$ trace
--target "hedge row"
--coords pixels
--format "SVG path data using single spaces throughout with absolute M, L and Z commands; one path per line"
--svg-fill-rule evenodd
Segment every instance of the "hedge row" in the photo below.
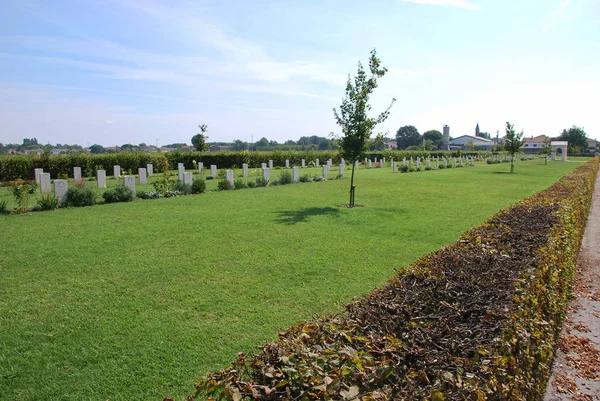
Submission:
M 276 400 L 432 400 L 538 400 L 543 395 L 572 283 L 577 256 L 588 213 L 599 162 L 597 157 L 563 178 L 553 186 L 499 213 L 482 225 L 465 233 L 454 243 L 422 258 L 406 269 L 398 272 L 387 285 L 348 305 L 344 312 L 307 321 L 280 333 L 278 342 L 265 344 L 251 355 L 240 354 L 232 366 L 209 374 L 195 383 L 196 392 L 189 398 Z
M 46 172 L 50 173 L 52 178 L 58 178 L 64 176 L 73 177 L 73 167 L 81 167 L 83 176 L 95 176 L 97 170 L 106 170 L 108 176 L 112 175 L 114 165 L 119 165 L 122 171 L 129 171 L 137 175 L 137 169 L 144 167 L 148 164 L 153 164 L 154 172 L 163 172 L 167 170 L 168 164 L 167 158 L 162 154 L 142 153 L 116 153 L 97 155 L 90 154 L 48 155 L 14 156 L 0 157 L 0 181 L 8 181 L 18 179 L 34 179 L 34 168 L 41 168 Z
M 251 169 L 260 167 L 262 163 L 268 163 L 269 160 L 273 160 L 275 166 L 285 166 L 285 160 L 289 160 L 291 165 L 301 165 L 301 160 L 304 159 L 307 165 L 311 162 L 315 162 L 318 157 L 322 165 L 328 159 L 332 159 L 332 163 L 335 165 L 340 163 L 341 158 L 338 151 L 274 151 L 256 152 L 243 151 L 239 152 L 221 152 L 209 153 L 187 152 L 171 152 L 166 154 L 169 161 L 169 169 L 176 169 L 178 163 L 184 163 L 185 169 L 190 169 L 194 168 L 193 161 L 199 162 L 203 162 L 205 166 L 216 165 L 220 168 L 241 168 L 242 164 L 247 163 Z M 393 159 L 399 161 L 404 157 L 408 159 L 412 158 L 441 157 L 457 157 L 460 155 L 491 155 L 491 152 L 466 152 L 454 151 L 450 152 L 436 151 L 390 151 L 368 152 L 365 157 L 372 159 L 385 157 L 389 162 Z

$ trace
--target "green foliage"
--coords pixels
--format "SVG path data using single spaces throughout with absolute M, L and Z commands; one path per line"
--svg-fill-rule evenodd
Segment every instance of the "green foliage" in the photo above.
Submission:
M 409 172 L 409 166 L 407 165 L 400 165 L 399 167 L 399 171 L 402 173 L 406 173 Z
M 564 141 L 569 141 L 568 150 L 569 154 L 576 153 L 585 152 L 587 149 L 587 137 L 585 132 L 582 128 L 575 126 L 571 128 L 563 130 L 559 137 L 559 140 Z
M 58 198 L 53 194 L 42 194 L 40 198 L 36 201 L 38 208 L 43 211 L 54 210 L 58 208 L 60 204 L 60 199 Z
M 510 173 L 512 174 L 514 171 L 514 159 L 516 154 L 522 151 L 521 147 L 522 147 L 524 142 L 522 138 L 523 138 L 523 131 L 516 133 L 513 125 L 507 122 L 505 138 L 504 139 L 504 150 L 507 151 L 510 156 L 511 166 Z
M 196 393 L 190 398 L 236 400 L 318 399 L 407 400 L 540 400 L 544 394 L 554 352 L 569 298 L 579 248 L 598 170 L 598 160 L 594 160 L 570 174 L 551 187 L 494 216 L 482 225 L 465 233 L 454 243 L 423 257 L 406 269 L 398 272 L 386 285 L 347 305 L 343 312 L 306 321 L 279 333 L 277 342 L 268 342 L 249 355 L 241 353 L 231 366 L 208 374 L 195 383 Z
M 290 170 L 282 170 L 278 182 L 281 185 L 291 184 L 292 182 L 292 174 Z
M 305 174 L 299 177 L 299 182 L 306 183 L 306 182 L 310 182 L 312 181 L 312 177 L 308 174 Z
M 168 193 L 164 196 L 167 197 L 175 195 L 187 195 L 192 194 L 192 186 L 188 184 L 185 184 L 181 181 L 176 181 L 173 187 L 173 192 L 176 192 L 176 194 L 172 193 Z
M 7 204 L 9 203 L 5 200 L 1 200 L 0 203 L 0 215 L 5 214 L 9 214 L 10 212 L 8 209 Z
M 37 184 L 34 182 L 27 182 L 23 180 L 17 180 L 12 182 L 9 186 L 9 190 L 13 196 L 16 204 L 17 204 L 17 210 L 21 212 L 26 212 L 29 207 L 29 200 L 32 194 L 34 194 L 37 188 Z
M 197 194 L 204 193 L 206 190 L 206 184 L 205 180 L 201 177 L 197 177 L 197 178 L 193 180 L 191 187 L 192 191 L 193 194 Z
M 248 181 L 246 184 L 248 188 L 255 188 L 256 186 L 256 182 L 254 181 Z
M 269 185 L 269 180 L 264 179 L 263 177 L 257 177 L 255 181 L 256 187 L 265 187 Z
M 218 183 L 218 189 L 221 190 L 230 190 L 234 189 L 234 185 L 228 180 L 226 178 L 222 178 Z
M 238 178 L 234 180 L 234 189 L 242 189 L 247 188 L 247 185 L 245 181 L 241 178 Z
M 146 200 L 149 199 L 158 199 L 163 198 L 162 194 L 156 191 L 138 191 L 137 190 L 136 195 L 137 198 Z
M 192 137 L 191 142 L 195 149 L 199 152 L 203 152 L 207 150 L 208 150 L 209 146 L 207 142 L 208 136 L 204 134 L 207 132 L 207 126 L 204 124 L 200 125 L 199 126 L 201 133 L 197 134 Z
M 403 126 L 397 130 L 396 137 L 398 149 L 406 149 L 412 147 L 419 149 L 422 144 L 422 138 L 417 129 L 411 125 Z
M 436 130 L 429 130 L 425 132 L 424 131 L 422 138 L 427 141 L 428 140 L 432 142 L 433 143 L 435 143 L 443 139 L 443 135 L 440 131 Z
M 122 185 L 106 191 L 102 194 L 105 203 L 129 202 L 133 200 L 134 195 L 132 191 L 129 187 Z
M 132 152 L 110 154 L 85 154 L 81 153 L 51 156 L 52 155 L 39 155 L 21 156 L 13 155 L 0 157 L 0 181 L 8 181 L 18 179 L 34 179 L 34 168 L 42 168 L 46 172 L 50 173 L 52 177 L 72 176 L 74 167 L 81 167 L 87 176 L 94 176 L 96 169 L 101 169 L 111 173 L 114 165 L 120 165 L 123 171 L 134 171 L 149 164 L 153 164 L 155 174 L 165 172 L 168 167 L 168 160 L 163 154 Z
M 389 111 L 395 100 L 394 98 L 389 107 L 376 118 L 368 118 L 368 113 L 371 109 L 369 102 L 371 94 L 378 85 L 377 80 L 385 75 L 387 69 L 381 66 L 380 61 L 376 56 L 376 52 L 373 48 L 369 61 L 370 78 L 365 72 L 361 63 L 358 63 L 358 70 L 353 83 L 349 75 L 347 83 L 345 97 L 340 108 L 340 114 L 333 108 L 336 123 L 342 127 L 343 136 L 340 140 L 340 155 L 352 164 L 352 172 L 350 184 L 350 197 L 349 206 L 354 208 L 354 196 L 355 192 L 354 179 L 354 163 L 366 152 L 369 139 L 375 126 L 385 121 L 389 115 Z
M 74 186 L 69 187 L 66 197 L 66 206 L 79 207 L 87 206 L 91 206 L 95 204 L 97 195 L 96 191 L 86 185 L 77 184 Z
M 167 197 L 167 193 L 174 191 L 177 180 L 171 173 L 165 172 L 162 176 L 157 178 L 152 184 L 156 192 L 160 193 L 163 196 Z

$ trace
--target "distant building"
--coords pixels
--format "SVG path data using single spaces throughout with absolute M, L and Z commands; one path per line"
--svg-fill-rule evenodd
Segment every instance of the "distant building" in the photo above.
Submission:
M 389 139 L 386 139 L 384 142 L 385 149 L 391 150 L 392 149 L 397 149 L 397 141 Z
M 443 128 L 443 141 L 442 150 L 449 150 L 450 133 L 450 129 L 448 125 L 444 125 Z
M 490 139 L 484 138 L 471 135 L 464 135 L 451 140 L 449 143 L 450 148 L 458 149 L 467 150 L 472 146 L 476 150 L 480 150 L 491 151 L 493 148 L 495 142 Z
M 523 151 L 526 153 L 538 153 L 542 148 L 544 146 L 544 142 L 550 138 L 544 135 L 539 135 L 539 136 L 527 138 L 524 138 Z
M 598 147 L 599 143 L 597 140 L 593 139 L 587 139 L 587 151 L 590 152 L 594 153 L 598 151 Z
M 230 151 L 231 150 L 230 146 L 211 145 L 209 148 L 209 152 Z

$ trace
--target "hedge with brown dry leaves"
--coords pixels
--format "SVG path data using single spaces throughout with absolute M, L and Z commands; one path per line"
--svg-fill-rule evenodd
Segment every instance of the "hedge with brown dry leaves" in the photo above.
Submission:
M 195 383 L 196 392 L 188 398 L 237 400 L 412 400 L 537 400 L 543 395 L 571 288 L 577 256 L 591 201 L 593 186 L 599 163 L 597 157 L 563 178 L 553 186 L 497 214 L 484 224 L 465 233 L 454 243 L 422 258 L 408 268 L 399 272 L 387 285 L 348 305 L 343 313 L 304 322 L 281 333 L 277 342 L 265 344 L 251 355 L 240 354 L 230 367 L 210 373 Z

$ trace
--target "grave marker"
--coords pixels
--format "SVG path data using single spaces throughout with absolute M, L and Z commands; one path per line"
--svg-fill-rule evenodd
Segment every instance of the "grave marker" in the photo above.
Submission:
M 339 169 L 339 174 L 342 178 L 344 176 L 345 170 L 345 164 L 341 163 L 340 162 Z
M 98 188 L 106 188 L 106 171 L 104 170 L 97 170 L 96 174 L 97 176 L 97 184 Z
M 193 174 L 190 172 L 184 172 L 183 176 L 183 180 L 184 185 L 192 185 L 193 183 Z
M 212 176 L 214 180 L 215 179 L 217 178 L 217 166 L 215 165 L 211 165 L 211 176 Z
M 269 160 L 269 169 L 273 169 L 273 160 Z
M 63 179 L 57 179 L 59 180 L 54 180 L 54 192 L 55 196 L 63 202 L 66 200 L 66 196 L 68 189 L 68 181 Z
M 265 181 L 268 182 L 270 181 L 270 169 L 266 168 L 263 168 L 262 171 L 262 176 Z
M 142 185 L 146 184 L 147 182 L 147 172 L 146 168 L 138 168 L 138 172 L 139 184 Z
M 242 163 L 242 175 L 244 178 L 248 177 L 248 164 L 244 163 L 243 165 Z
M 33 170 L 35 171 L 34 172 L 35 180 L 38 185 L 40 184 L 40 174 L 43 173 L 43 169 L 41 168 L 37 168 Z
M 198 173 L 201 174 L 202 174 L 203 166 L 204 168 L 203 162 L 198 162 L 197 165 L 198 169 Z
M 322 166 L 322 175 L 325 180 L 328 178 L 328 172 L 329 168 L 327 164 L 326 164 Z
M 286 159 L 285 162 L 285 168 L 289 168 L 289 159 Z
M 183 175 L 185 171 L 185 168 L 183 163 L 178 163 L 178 179 L 179 181 L 183 181 Z
M 234 185 L 234 174 L 233 170 L 226 170 L 226 180 L 230 183 L 233 188 Z
M 147 175 L 148 177 L 152 177 L 153 175 L 153 165 L 151 164 L 147 164 L 147 168 L 146 166 L 147 171 Z
M 295 167 L 292 167 L 292 182 L 298 182 L 299 178 L 299 171 L 297 166 L 293 166 Z
M 123 178 L 124 182 L 123 180 L 124 187 L 125 186 L 132 190 L 131 191 L 135 194 L 136 191 L 135 186 L 135 176 L 131 175 L 125 175 Z
M 304 168 L 305 168 L 305 159 L 301 159 L 301 167 Z
M 40 180 L 40 192 L 43 194 L 51 193 L 51 184 L 50 173 L 43 173 L 43 172 L 39 174 Z
M 82 180 L 81 171 L 81 167 L 74 167 L 73 171 L 74 181 L 77 182 L 81 182 Z
M 121 174 L 121 170 L 119 165 L 114 165 L 113 168 L 113 175 L 115 179 L 119 179 L 119 178 Z

